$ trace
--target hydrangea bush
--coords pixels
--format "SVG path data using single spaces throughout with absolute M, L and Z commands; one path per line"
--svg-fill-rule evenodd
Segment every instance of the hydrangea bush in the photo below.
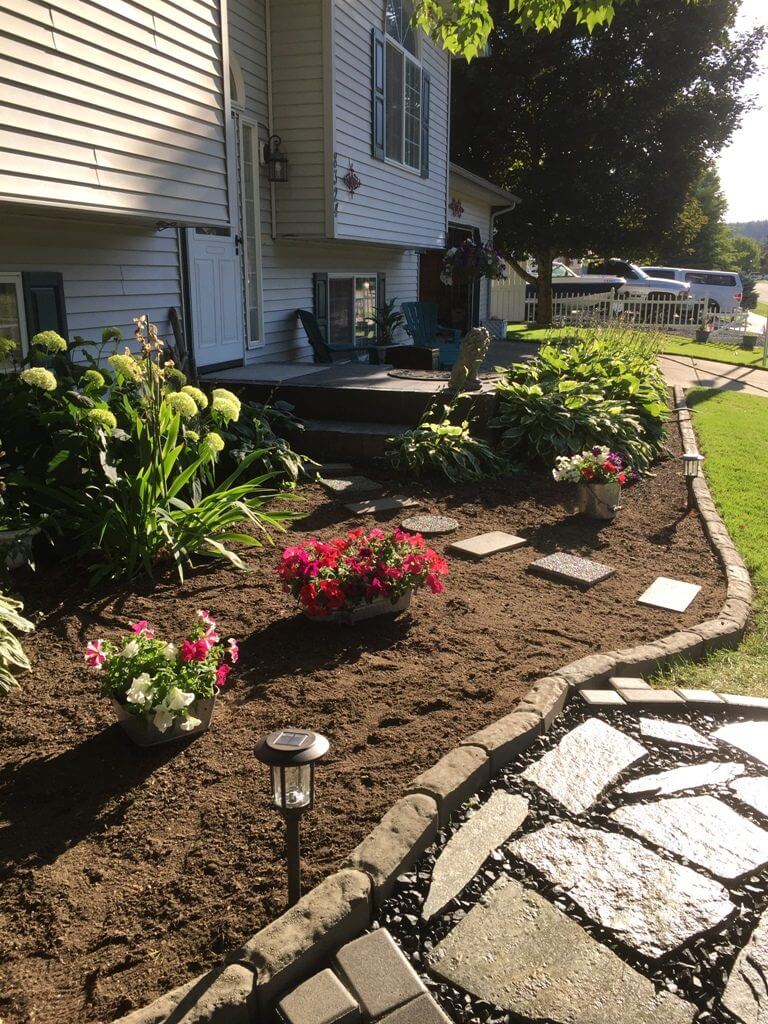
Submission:
M 115 699 L 129 714 L 148 719 L 160 732 L 165 732 L 177 719 L 181 719 L 179 729 L 190 732 L 202 723 L 192 712 L 196 700 L 214 697 L 226 681 L 231 668 L 239 659 L 238 642 L 233 638 L 223 641 L 217 631 L 217 624 L 207 611 L 200 609 L 193 630 L 178 646 L 157 636 L 147 620 L 139 620 L 131 626 L 132 634 L 118 642 L 99 640 L 88 642 L 84 658 L 88 664 L 102 673 L 101 694 Z
M 312 616 L 323 617 L 379 599 L 387 599 L 394 603 L 406 593 L 426 586 L 433 593 L 441 593 L 444 588 L 441 578 L 448 573 L 447 563 L 433 550 L 427 547 L 422 536 L 395 529 L 389 534 L 376 527 L 367 533 L 360 528 L 327 542 L 313 537 L 303 544 L 285 548 L 276 570 L 286 592 L 293 594 L 305 611 Z
M 576 455 L 558 457 L 552 472 L 553 478 L 558 482 L 603 484 L 613 482 L 623 485 L 638 478 L 636 471 L 625 465 L 624 459 L 619 453 L 611 451 L 607 446 L 595 446 Z

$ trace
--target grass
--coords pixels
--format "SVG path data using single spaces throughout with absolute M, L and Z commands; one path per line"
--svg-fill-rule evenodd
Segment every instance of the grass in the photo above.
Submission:
M 759 301 L 754 308 L 754 312 L 755 312 L 759 315 L 768 317 L 768 302 Z
M 755 591 L 754 624 L 737 651 L 719 651 L 700 664 L 684 663 L 662 673 L 656 680 L 664 685 L 695 687 L 742 694 L 768 696 L 768 515 L 765 508 L 765 497 L 768 491 L 768 399 L 734 392 L 716 392 L 706 389 L 690 389 L 688 399 L 701 449 L 706 458 L 705 471 L 714 500 L 729 532 L 748 566 Z
M 660 332 L 652 332 L 660 346 L 659 350 L 662 354 L 679 355 L 736 365 L 762 368 L 762 347 L 758 346 L 752 351 L 745 350 L 736 345 L 709 343 L 698 343 L 683 336 Z M 508 328 L 507 336 L 509 340 L 530 343 L 538 343 L 549 340 L 561 340 L 568 337 L 591 334 L 594 329 L 569 327 L 565 328 L 537 328 L 527 324 L 511 324 Z

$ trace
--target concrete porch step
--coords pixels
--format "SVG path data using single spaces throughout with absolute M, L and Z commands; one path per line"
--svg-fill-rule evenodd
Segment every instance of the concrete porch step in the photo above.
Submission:
M 387 438 L 407 432 L 412 426 L 408 424 L 321 419 L 304 419 L 305 429 L 300 436 L 300 446 L 303 452 L 315 458 L 320 457 L 325 459 L 346 460 L 368 460 L 381 457 L 385 454 Z

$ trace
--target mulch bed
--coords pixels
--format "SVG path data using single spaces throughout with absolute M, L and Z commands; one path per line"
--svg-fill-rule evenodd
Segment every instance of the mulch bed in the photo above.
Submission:
M 216 566 L 197 572 L 180 588 L 172 578 L 91 592 L 72 568 L 46 572 L 25 586 L 28 611 L 42 615 L 36 637 L 27 643 L 34 670 L 3 704 L 0 731 L 0 1013 L 6 1024 L 110 1021 L 203 971 L 285 909 L 283 829 L 268 800 L 266 771 L 252 756 L 256 738 L 281 725 L 311 726 L 329 736 L 332 750 L 319 772 L 317 805 L 304 826 L 304 885 L 311 886 L 336 867 L 402 793 L 407 782 L 461 738 L 510 711 L 534 679 L 579 656 L 653 638 L 713 616 L 726 597 L 722 575 L 695 516 L 686 514 L 678 459 L 659 466 L 655 478 L 627 491 L 616 525 L 606 526 L 567 512 L 563 490 L 545 476 L 525 476 L 458 488 L 398 482 L 379 469 L 370 473 L 393 489 L 423 498 L 425 510 L 457 517 L 462 537 L 497 529 L 528 535 L 532 546 L 475 563 L 453 558 L 444 596 L 418 595 L 409 614 L 345 627 L 317 625 L 298 615 L 275 581 L 275 550 L 249 552 L 250 574 Z M 98 697 L 98 679 L 82 662 L 87 639 L 120 635 L 139 617 L 175 640 L 200 606 L 213 612 L 224 635 L 241 638 L 241 661 L 217 704 L 212 731 L 179 744 L 145 751 L 132 747 L 114 723 L 109 704 Z M 585 593 L 524 572 L 532 558 L 560 549 L 588 556 L 618 568 L 617 575 Z M 363 526 L 315 485 L 302 490 L 304 517 L 291 527 L 291 539 Z M 704 590 L 684 615 L 637 605 L 636 598 L 660 574 L 700 583 Z M 433 543 L 441 553 L 452 539 L 449 534 Z

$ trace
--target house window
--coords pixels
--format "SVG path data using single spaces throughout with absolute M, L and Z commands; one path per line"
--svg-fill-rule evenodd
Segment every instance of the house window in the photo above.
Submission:
M 328 281 L 328 335 L 331 343 L 348 345 L 369 344 L 375 341 L 376 329 L 374 319 L 377 307 L 377 278 L 375 274 L 369 275 L 330 275 Z
M 422 70 L 418 59 L 416 35 L 411 25 L 413 10 L 412 0 L 387 0 L 385 20 L 386 34 L 386 126 L 385 149 L 387 158 L 415 169 L 421 168 L 422 103 Z
M 27 353 L 27 338 L 21 274 L 0 274 L 0 338 L 8 338 L 16 343 L 15 360 L 20 361 Z M 14 359 L 9 358 L 4 361 L 0 361 L 0 370 L 8 370 L 11 366 Z

